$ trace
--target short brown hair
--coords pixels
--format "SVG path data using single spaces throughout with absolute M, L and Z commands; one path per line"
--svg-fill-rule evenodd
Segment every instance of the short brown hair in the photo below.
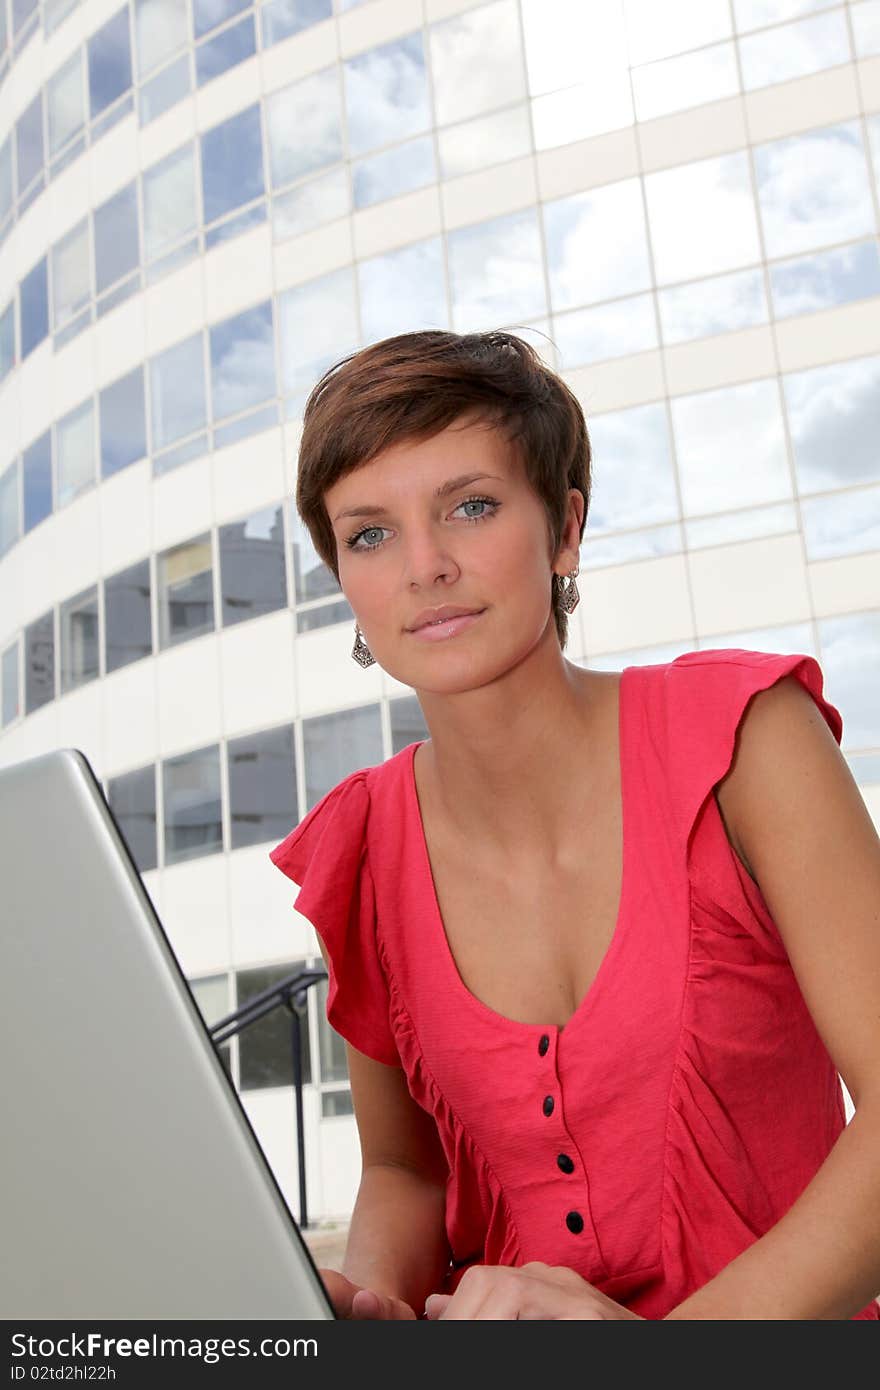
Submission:
M 424 330 L 389 337 L 343 358 L 326 371 L 311 391 L 305 408 L 299 455 L 295 504 L 319 556 L 339 580 L 336 540 L 323 498 L 332 485 L 402 439 L 428 439 L 470 413 L 503 429 L 511 443 L 519 447 L 530 485 L 545 507 L 554 554 L 560 544 L 567 511 L 569 488 L 579 488 L 585 501 L 582 536 L 590 501 L 591 451 L 585 419 L 578 400 L 560 377 L 545 365 L 534 347 L 512 333 L 496 330 L 462 335 L 442 330 Z M 558 603 L 560 584 L 554 575 L 550 593 L 561 648 L 567 641 L 567 616 Z

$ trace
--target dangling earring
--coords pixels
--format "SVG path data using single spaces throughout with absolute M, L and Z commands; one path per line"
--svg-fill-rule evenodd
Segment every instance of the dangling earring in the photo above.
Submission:
M 557 576 L 558 584 L 559 606 L 566 613 L 570 615 L 577 606 L 580 596 L 575 580 L 580 568 L 576 568 L 565 577 L 569 582 L 565 586 L 563 577 Z
M 363 638 L 358 624 L 356 622 L 356 636 L 354 645 L 351 654 L 352 657 L 361 667 L 366 668 L 375 663 L 375 659 Z

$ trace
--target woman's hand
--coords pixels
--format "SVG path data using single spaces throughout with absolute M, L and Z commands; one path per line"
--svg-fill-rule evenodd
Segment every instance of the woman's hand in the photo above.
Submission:
M 564 1320 L 587 1319 L 604 1320 L 641 1319 L 639 1315 L 608 1298 L 570 1269 L 532 1262 L 520 1267 L 508 1267 L 475 1265 L 466 1270 L 453 1295 L 430 1295 L 426 1302 L 426 1312 L 428 1320 L 447 1319 L 472 1320 L 555 1319 Z
M 340 1319 L 369 1320 L 380 1319 L 387 1320 L 413 1320 L 417 1317 L 410 1305 L 392 1296 L 381 1294 L 356 1284 L 337 1271 L 329 1269 L 318 1269 L 337 1315 Z

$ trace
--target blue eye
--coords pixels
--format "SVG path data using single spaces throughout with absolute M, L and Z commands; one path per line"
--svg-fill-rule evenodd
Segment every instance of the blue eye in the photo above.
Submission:
M 370 552 L 378 550 L 385 542 L 380 540 L 372 545 L 366 538 L 380 536 L 387 528 L 374 527 L 363 528 L 345 540 L 344 544 L 350 551 Z M 462 501 L 454 510 L 458 511 L 465 507 L 477 505 L 483 507 L 490 507 L 491 511 L 482 511 L 475 515 L 465 516 L 464 520 L 469 523 L 476 523 L 488 518 L 493 515 L 500 505 L 496 500 L 486 497 L 471 497 Z M 367 543 L 360 544 L 362 537 Z

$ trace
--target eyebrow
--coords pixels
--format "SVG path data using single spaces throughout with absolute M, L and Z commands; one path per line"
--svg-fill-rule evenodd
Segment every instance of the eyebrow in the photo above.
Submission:
M 484 478 L 492 478 L 502 482 L 506 481 L 498 475 L 494 475 L 483 473 L 461 475 L 448 480 L 436 488 L 433 495 L 438 499 L 443 498 L 460 489 L 474 482 Z M 345 510 L 337 514 L 334 521 L 349 517 L 383 516 L 388 514 L 388 510 L 380 506 L 360 505 Z

